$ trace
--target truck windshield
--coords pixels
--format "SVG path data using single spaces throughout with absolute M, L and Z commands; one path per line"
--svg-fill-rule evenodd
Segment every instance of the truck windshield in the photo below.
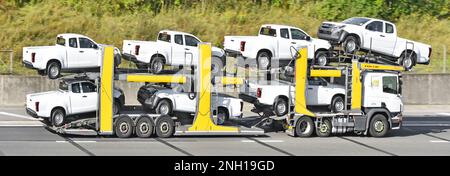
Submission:
M 59 83 L 59 89 L 63 91 L 68 91 L 68 84 L 66 82 L 62 81 Z
M 57 37 L 56 44 L 60 45 L 65 46 L 65 39 L 61 37 Z
M 350 18 L 345 20 L 341 23 L 350 24 L 361 26 L 368 22 L 371 19 L 363 18 Z
M 265 35 L 269 36 L 276 37 L 276 30 L 268 27 L 262 27 L 260 30 L 260 35 Z
M 399 93 L 398 88 L 398 78 L 395 76 L 386 76 L 384 77 L 383 78 L 383 92 L 386 93 L 397 94 Z

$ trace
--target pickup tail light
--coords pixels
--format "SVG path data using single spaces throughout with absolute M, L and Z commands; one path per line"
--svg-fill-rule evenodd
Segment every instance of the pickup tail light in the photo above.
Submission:
M 261 88 L 257 88 L 257 90 L 256 94 L 257 98 L 261 98 L 262 90 Z
M 33 64 L 35 61 L 35 57 L 36 53 L 31 53 L 31 60 Z
M 241 107 L 240 108 L 240 112 L 244 111 L 243 110 L 243 102 L 241 101 L 240 103 Z
M 39 112 L 39 102 L 35 102 L 35 108 L 36 112 Z
M 246 42 L 245 41 L 241 41 L 240 44 L 240 51 L 243 51 L 241 52 L 245 51 L 245 46 Z
M 135 55 L 139 55 L 140 47 L 140 45 L 136 45 L 135 48 Z
M 430 46 L 429 51 L 429 56 L 427 57 L 431 58 L 432 48 Z

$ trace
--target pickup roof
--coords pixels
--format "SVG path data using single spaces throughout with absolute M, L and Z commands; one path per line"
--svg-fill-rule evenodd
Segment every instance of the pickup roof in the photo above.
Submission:
M 278 60 L 281 66 L 292 59 L 296 51 L 291 48 L 297 49 L 301 46 L 308 46 L 308 58 L 315 58 L 318 64 L 323 66 L 329 64 L 327 52 L 331 47 L 331 45 L 327 40 L 315 39 L 302 30 L 298 28 L 290 26 L 269 24 L 261 25 L 258 36 L 224 36 L 224 48 L 227 53 L 231 55 L 240 55 L 246 58 L 255 59 L 259 68 L 266 69 L 271 67 L 273 60 Z
M 196 112 L 197 99 L 193 93 L 184 92 L 181 87 L 177 87 L 170 89 L 152 85 L 145 85 L 140 88 L 138 95 L 138 100 L 144 107 L 152 110 L 156 110 L 156 113 L 161 114 L 173 114 L 174 112 L 178 112 L 187 113 L 191 114 Z M 231 117 L 242 117 L 243 103 L 242 99 L 235 98 L 225 94 L 219 93 L 213 93 L 211 97 L 212 108 L 213 114 L 217 114 L 217 120 L 220 122 L 217 124 L 221 124 L 228 120 Z M 218 114 L 216 113 L 218 110 Z
M 153 73 L 157 74 L 163 71 L 163 65 L 182 66 L 196 66 L 199 56 L 198 44 L 202 42 L 199 38 L 191 34 L 177 31 L 161 30 L 156 41 L 148 41 L 126 40 L 123 41 L 123 53 L 124 59 L 129 60 L 136 63 L 136 66 L 140 69 L 148 69 Z M 212 72 L 217 73 L 225 64 L 225 52 L 221 49 L 216 47 L 212 47 Z
M 292 107 L 294 103 L 293 97 L 295 97 L 294 91 L 295 89 L 291 82 L 280 80 L 274 80 L 270 81 L 259 81 L 255 82 L 245 81 L 244 84 L 241 88 L 239 97 L 245 101 L 254 104 L 258 108 L 270 109 L 273 112 L 278 116 L 282 116 L 288 113 L 288 103 Z M 315 78 L 307 82 L 306 102 L 308 106 L 329 106 L 330 111 L 337 112 L 344 110 L 345 87 L 342 85 L 329 83 L 324 78 Z M 289 103 L 289 99 L 292 101 Z
M 56 38 L 56 44 L 53 46 L 48 46 L 26 47 L 23 48 L 23 64 L 28 68 L 36 69 L 41 76 L 47 74 L 50 79 L 55 79 L 60 76 L 61 70 L 72 71 L 98 70 L 101 64 L 102 56 L 103 52 L 102 51 L 104 45 L 98 44 L 93 40 L 86 36 L 77 34 L 59 34 Z M 114 48 L 114 54 L 115 64 L 119 66 L 121 57 L 119 48 Z
M 401 38 L 397 36 L 397 29 L 395 24 L 384 20 L 362 17 L 353 17 L 355 18 L 350 18 L 339 23 L 337 22 L 323 22 L 318 31 L 318 36 L 319 38 L 328 40 L 336 44 L 342 44 L 346 53 L 353 53 L 360 49 L 365 50 L 369 50 L 374 53 L 384 56 L 388 56 L 392 60 L 397 61 L 408 70 L 418 63 L 419 64 L 429 64 L 432 50 L 431 46 L 423 43 Z
M 90 81 L 78 80 L 74 79 L 60 81 L 59 90 L 39 93 L 35 93 L 26 95 L 26 110 L 29 115 L 36 118 L 42 118 L 50 122 L 55 126 L 62 126 L 69 116 L 94 112 L 98 110 L 98 97 L 97 86 Z M 113 105 L 114 114 L 118 114 L 125 101 L 124 94 L 122 90 L 115 88 L 113 93 L 114 99 L 114 107 Z

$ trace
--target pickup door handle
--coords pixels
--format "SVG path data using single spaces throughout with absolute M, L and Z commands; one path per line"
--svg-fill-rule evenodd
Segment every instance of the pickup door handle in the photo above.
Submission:
M 84 51 L 79 51 L 80 53 L 84 53 Z
M 85 95 L 81 97 L 86 98 L 88 97 Z
M 296 44 L 296 42 L 291 42 L 291 44 Z
M 185 50 L 191 50 L 189 48 L 185 48 Z
M 384 35 L 380 35 L 380 37 L 386 37 Z

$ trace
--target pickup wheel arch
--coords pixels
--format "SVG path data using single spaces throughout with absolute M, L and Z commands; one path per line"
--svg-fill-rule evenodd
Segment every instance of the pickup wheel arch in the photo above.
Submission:
M 273 110 L 275 114 L 275 115 L 280 116 L 286 115 L 288 112 L 290 107 L 289 106 L 289 101 L 288 97 L 287 97 L 283 95 L 280 95 L 276 97 L 273 104 Z M 284 106 L 284 110 L 279 108 L 283 108 L 283 104 Z M 284 111 L 282 112 L 280 112 L 280 110 Z M 279 106 L 281 107 L 278 107 Z
M 269 63 L 265 64 L 267 68 L 263 68 L 263 69 L 267 69 L 271 67 L 271 58 L 273 57 L 273 53 L 268 49 L 260 49 L 257 53 L 256 60 L 257 64 L 257 68 L 260 68 L 260 58 L 259 60 L 260 55 L 265 54 L 263 53 L 268 54 L 268 62 Z
M 355 48 L 349 53 L 353 53 L 357 51 L 361 48 L 361 44 L 362 42 L 361 38 L 358 34 L 354 33 L 351 33 L 347 34 L 344 38 L 344 39 L 342 43 L 341 43 L 343 48 L 345 52 L 348 52 L 346 46 L 347 48 L 346 44 L 347 46 L 348 40 L 349 40 L 353 38 L 355 39 Z
M 47 74 L 50 79 L 55 79 L 59 77 L 61 72 L 62 66 L 61 62 L 57 59 L 51 59 L 47 62 L 46 66 L 46 70 L 45 68 Z
M 342 109 L 343 111 L 345 108 L 345 95 L 343 94 L 338 93 L 340 94 L 335 94 L 332 98 L 330 102 L 330 111 L 333 112 L 338 112 L 340 111 L 336 110 L 335 105 L 336 101 L 340 100 L 338 99 L 341 98 L 344 103 Z
M 405 49 L 401 54 L 399 58 L 398 59 L 399 65 L 403 66 L 406 70 L 411 70 L 413 66 L 415 66 L 417 62 L 417 53 L 414 51 L 410 49 Z M 411 57 L 407 57 L 410 55 L 411 53 Z
M 149 63 L 150 71 L 151 69 L 153 73 L 157 74 L 163 70 L 163 67 L 164 65 L 167 61 L 165 56 L 161 54 L 154 54 L 151 58 Z M 160 66 L 162 67 L 160 68 L 154 68 L 155 61 L 162 62 Z
M 314 64 L 317 65 L 324 66 L 328 65 L 330 61 L 328 57 L 329 57 L 328 51 L 329 53 L 329 51 L 323 48 L 321 48 L 316 51 L 315 52 Z
M 167 114 L 162 114 L 165 115 L 169 115 L 173 113 L 174 108 L 174 104 L 172 100 L 168 98 L 162 98 L 158 100 L 156 104 L 156 108 L 155 109 L 156 113 L 161 114 L 160 110 L 159 109 L 161 105 L 162 107 L 162 103 L 168 103 L 167 112 Z
M 218 106 L 220 107 L 217 107 L 217 112 L 215 113 L 218 119 L 217 120 L 217 124 L 219 124 L 220 125 L 229 120 L 230 116 L 230 113 L 228 108 L 222 106 Z M 220 113 L 220 112 L 224 112 L 225 117 L 222 117 L 224 118 L 219 120 L 218 114 Z
M 67 115 L 67 113 L 65 109 L 63 107 L 57 106 L 58 107 L 54 107 L 51 111 L 50 117 L 50 121 L 53 126 L 57 126 L 57 127 L 61 126 L 65 123 Z M 62 113 L 62 117 L 59 117 L 63 119 L 56 119 L 56 115 L 59 115 L 54 113 Z

